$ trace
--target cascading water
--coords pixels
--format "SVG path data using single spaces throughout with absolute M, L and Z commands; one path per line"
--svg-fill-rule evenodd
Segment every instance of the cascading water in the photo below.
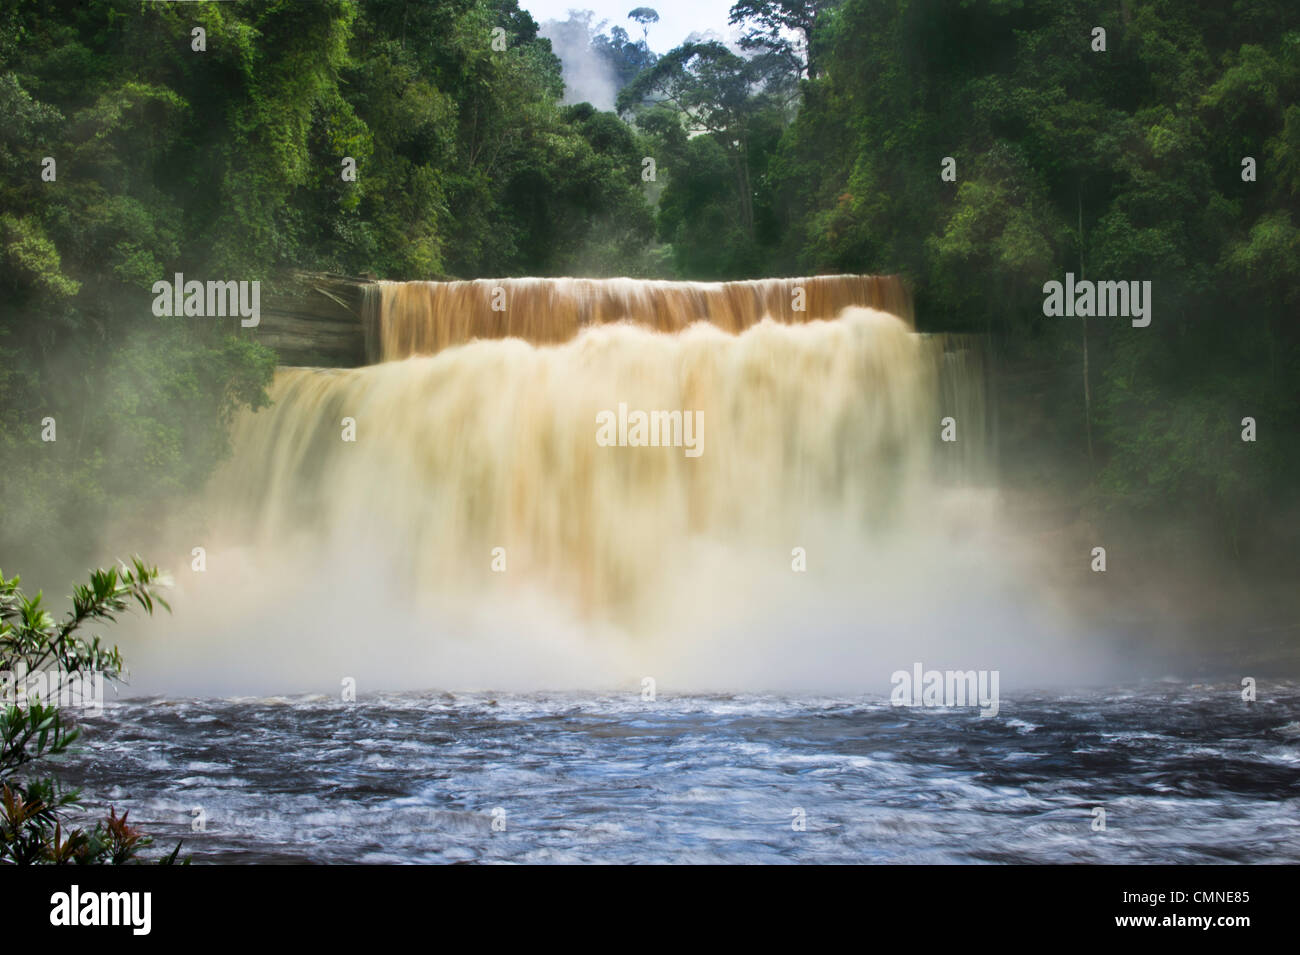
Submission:
M 236 423 L 233 455 L 206 493 L 207 535 L 173 543 L 178 556 L 205 547 L 204 571 L 178 572 L 173 617 L 144 621 L 128 646 L 134 701 L 108 708 L 95 753 L 65 768 L 72 783 L 132 799 L 132 819 L 217 861 L 591 861 L 1253 862 L 1264 839 L 1272 859 L 1299 858 L 1292 808 L 1276 796 L 1294 778 L 1295 685 L 1274 687 L 1258 708 L 1226 705 L 1238 688 L 1137 684 L 1096 691 L 1042 691 L 1111 671 L 1096 640 L 1078 639 L 1040 574 L 1045 552 L 1001 513 L 985 458 L 990 430 L 980 349 L 967 341 L 915 334 L 895 280 L 823 279 L 808 313 L 765 315 L 801 280 L 714 286 L 575 280 L 383 285 L 371 296 L 370 330 L 385 361 L 352 370 L 281 368 L 271 406 Z M 997 714 L 968 705 L 890 706 L 893 674 L 921 668 L 1001 674 Z M 506 288 L 507 313 L 464 302 Z M 1100 835 L 1090 826 L 1099 802 L 1122 823 Z M 210 812 L 208 832 L 191 833 L 192 807 Z M 808 831 L 791 830 L 791 807 L 807 808 Z
M 677 332 L 700 320 L 736 334 L 766 318 L 789 325 L 834 318 L 846 307 L 865 306 L 889 312 L 912 324 L 912 302 L 904 284 L 895 276 L 838 275 L 719 283 L 653 281 L 629 279 L 487 279 L 453 282 L 384 282 L 370 289 L 366 304 L 367 352 L 371 363 L 430 353 L 478 339 L 519 338 L 538 346 L 566 342 L 589 326 L 628 321 L 662 332 Z
M 904 647 L 908 661 L 922 648 L 971 648 L 957 600 L 936 606 L 935 591 L 966 595 L 996 620 L 1006 595 L 988 579 L 989 494 L 960 484 L 982 457 L 985 423 L 980 365 L 949 339 L 915 334 L 906 289 L 896 277 L 834 276 L 721 284 L 529 279 L 456 283 L 382 283 L 369 302 L 368 324 L 381 362 L 352 370 L 281 368 L 274 381 L 271 408 L 244 415 L 233 430 L 233 457 L 213 482 L 209 513 L 215 564 L 237 575 L 224 586 L 246 596 L 279 586 L 275 598 L 242 600 L 241 634 L 275 628 L 274 647 L 286 647 L 286 627 L 310 643 L 313 662 L 355 652 L 358 639 L 377 681 L 407 685 L 606 685 L 653 666 L 701 686 L 797 681 L 864 687 L 881 682 L 879 652 Z M 793 664 L 779 648 L 800 643 L 822 649 Z M 944 417 L 953 417 L 959 441 L 939 440 Z M 491 310 L 496 291 L 503 290 L 506 312 Z

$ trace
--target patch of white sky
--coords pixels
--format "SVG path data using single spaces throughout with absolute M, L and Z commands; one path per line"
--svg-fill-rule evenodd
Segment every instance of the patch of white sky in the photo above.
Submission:
M 622 26 L 633 41 L 643 38 L 642 25 L 628 18 L 629 12 L 640 7 L 649 7 L 659 14 L 658 22 L 649 24 L 645 35 L 649 48 L 659 54 L 668 52 L 695 34 L 715 34 L 722 39 L 731 39 L 737 30 L 728 24 L 729 11 L 735 0 L 628 0 L 520 0 L 520 7 L 528 11 L 540 25 L 550 20 L 566 21 L 570 10 L 593 11 L 592 26 L 596 27 L 604 21 L 606 25 L 598 31 L 607 33 L 615 26 Z

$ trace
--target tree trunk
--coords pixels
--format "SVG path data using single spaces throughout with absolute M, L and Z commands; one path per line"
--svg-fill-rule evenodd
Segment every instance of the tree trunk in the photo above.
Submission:
M 752 189 L 748 167 L 747 146 L 747 140 L 742 137 L 739 143 L 736 159 L 736 167 L 741 219 L 746 236 L 752 239 L 754 235 L 754 222 Z
M 1085 406 L 1085 425 L 1087 445 L 1090 467 L 1095 468 L 1091 423 L 1091 403 L 1089 357 L 1087 326 L 1087 318 L 1081 316 L 1083 353 L 1083 383 Z M 1081 194 L 1077 190 L 1079 251 L 1080 259 L 1080 282 L 1085 280 L 1084 246 L 1081 201 Z

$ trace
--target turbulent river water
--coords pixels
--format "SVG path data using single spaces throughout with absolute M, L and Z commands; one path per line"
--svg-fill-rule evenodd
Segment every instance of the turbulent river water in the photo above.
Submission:
M 1273 684 L 1248 706 L 1233 685 L 1154 682 L 1120 688 L 1004 696 L 997 718 L 982 719 L 972 710 L 894 708 L 885 700 L 741 696 L 537 695 L 398 694 L 343 703 L 319 697 L 197 700 L 154 698 L 115 703 L 88 723 L 90 743 L 64 763 L 63 777 L 86 788 L 91 807 L 130 806 L 132 819 L 169 846 L 181 838 L 196 863 L 668 862 L 987 863 L 1300 863 L 1300 684 Z
M 371 364 L 357 369 L 281 368 L 267 409 L 240 417 L 229 462 L 213 480 L 202 527 L 174 540 L 175 616 L 120 629 L 137 699 L 109 705 L 65 770 L 96 807 L 118 806 L 164 843 L 181 837 L 199 862 L 1300 862 L 1300 686 L 1260 681 L 1258 701 L 1247 705 L 1230 664 L 1215 683 L 1114 683 L 1139 678 L 1135 644 L 1074 612 L 1081 602 L 1105 606 L 1133 567 L 1113 545 L 1113 573 L 1097 573 L 1091 544 L 1057 557 L 1000 507 L 984 359 L 972 341 L 916 334 L 904 285 L 892 278 L 832 276 L 717 284 L 532 279 L 461 283 L 386 283 L 370 293 L 365 320 Z M 900 709 L 887 700 L 892 672 L 922 664 L 1001 677 L 998 713 L 985 719 L 972 707 Z M 1078 600 L 1059 602 L 1041 572 L 1051 561 Z M 496 688 L 496 695 L 431 693 L 424 688 Z M 1112 689 L 1032 693 L 1028 687 L 1075 685 Z M 661 690 L 650 701 L 637 690 L 647 673 Z

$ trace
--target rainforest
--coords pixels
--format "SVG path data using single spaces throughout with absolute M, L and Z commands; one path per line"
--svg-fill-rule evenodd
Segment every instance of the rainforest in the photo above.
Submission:
M 0 7 L 0 672 L 53 672 L 104 697 L 84 708 L 4 682 L 0 862 L 391 863 L 1295 863 L 1300 860 L 1300 589 L 1300 9 L 1290 0 L 771 0 L 565 10 L 529 0 L 238 0 L 231 2 L 11 0 Z

